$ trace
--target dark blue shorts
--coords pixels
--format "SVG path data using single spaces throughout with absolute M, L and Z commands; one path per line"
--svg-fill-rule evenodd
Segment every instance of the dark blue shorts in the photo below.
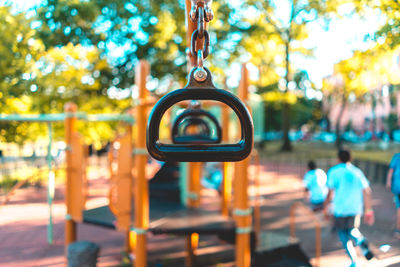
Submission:
M 315 212 L 321 211 L 323 210 L 323 206 L 324 202 L 314 203 L 311 202 L 310 204 L 310 208 Z

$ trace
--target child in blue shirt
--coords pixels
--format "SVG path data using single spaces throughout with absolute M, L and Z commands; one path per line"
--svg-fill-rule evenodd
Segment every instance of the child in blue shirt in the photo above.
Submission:
M 360 169 L 350 163 L 351 156 L 349 150 L 340 150 L 338 154 L 339 164 L 331 168 L 328 173 L 328 186 L 329 190 L 328 195 L 324 204 L 326 214 L 328 213 L 327 208 L 329 202 L 333 197 L 333 206 L 334 226 L 343 245 L 352 262 L 350 266 L 356 266 L 357 255 L 352 241 L 360 247 L 365 257 L 369 260 L 374 256 L 369 249 L 367 240 L 358 229 L 360 221 L 360 216 L 364 213 L 364 221 L 368 224 L 374 224 L 374 215 L 371 202 L 371 191 L 368 180 Z
M 327 182 L 327 177 L 325 172 L 321 169 L 316 167 L 315 161 L 308 161 L 308 167 L 309 171 L 304 175 L 303 183 L 305 188 L 305 191 L 308 197 L 312 211 L 319 211 L 323 209 L 323 204 L 325 200 L 328 193 L 328 189 L 326 184 Z
M 396 153 L 393 157 L 390 163 L 387 178 L 387 188 L 391 189 L 391 190 L 394 195 L 394 201 L 396 206 L 397 212 L 397 214 L 395 234 L 396 237 L 400 237 L 400 153 Z

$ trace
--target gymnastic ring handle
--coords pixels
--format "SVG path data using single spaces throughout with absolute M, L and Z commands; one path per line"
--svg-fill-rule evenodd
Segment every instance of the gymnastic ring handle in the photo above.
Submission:
M 220 143 L 222 138 L 222 131 L 217 119 L 211 113 L 201 109 L 187 109 L 178 115 L 174 122 L 172 130 L 172 142 L 175 144 L 185 144 L 194 143 L 198 144 L 215 143 Z M 178 138 L 178 132 L 180 124 L 186 119 L 191 119 L 194 123 L 197 119 L 199 124 L 202 123 L 207 127 L 208 136 L 212 135 L 210 129 L 207 123 L 202 120 L 201 115 L 209 119 L 214 123 L 216 130 L 216 138 L 210 138 L 205 136 L 203 137 L 199 135 L 196 139 L 194 135 L 192 138 Z
M 245 105 L 241 100 L 231 93 L 225 90 L 217 89 L 212 82 L 210 71 L 206 67 L 207 79 L 202 82 L 197 82 L 193 75 L 196 68 L 191 71 L 188 84 L 182 89 L 178 89 L 171 92 L 166 95 L 157 102 L 153 108 L 148 121 L 146 146 L 150 155 L 157 160 L 162 161 L 189 162 L 233 162 L 242 160 L 248 157 L 252 150 L 253 144 L 253 124 L 251 116 Z M 221 102 L 227 105 L 236 113 L 241 125 L 241 140 L 235 144 L 164 144 L 159 141 L 159 131 L 161 119 L 167 110 L 175 104 L 185 100 L 212 100 Z
M 178 129 L 183 124 L 184 124 L 182 132 L 184 132 L 180 135 L 176 134 L 172 136 L 172 143 L 177 144 L 199 144 L 214 143 L 218 143 L 218 139 L 214 138 L 211 137 L 211 130 L 207 122 L 203 119 L 199 117 L 190 117 L 183 119 L 180 124 L 179 122 Z M 202 126 L 203 126 L 203 132 L 199 134 L 188 134 L 187 131 L 188 127 L 193 125 Z
M 194 125 L 199 125 L 204 127 L 205 133 L 205 134 L 210 135 L 211 135 L 211 129 L 207 122 L 203 119 L 199 117 L 188 117 L 190 118 L 186 118 L 179 123 L 178 128 L 179 128 L 181 124 L 183 124 L 187 121 L 188 121 L 183 127 L 183 134 L 188 134 L 187 131 L 188 127 Z

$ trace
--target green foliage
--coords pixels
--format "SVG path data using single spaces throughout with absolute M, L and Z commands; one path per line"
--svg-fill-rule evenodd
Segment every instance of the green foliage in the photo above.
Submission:
M 13 186 L 17 184 L 18 180 L 19 179 L 12 178 L 12 177 L 8 175 L 4 175 L 0 181 L 0 189 L 5 193 L 9 192 L 12 188 Z
M 99 49 L 100 55 L 107 58 L 112 67 L 112 71 L 104 77 L 104 81 L 110 85 L 120 88 L 125 88 L 131 86 L 133 79 L 132 72 L 139 59 L 147 59 L 151 65 L 151 72 L 154 77 L 161 78 L 173 72 L 174 79 L 184 81 L 186 76 L 186 34 L 184 1 L 168 0 L 141 1 L 137 0 L 128 2 L 121 0 L 74 1 L 62 0 L 49 0 L 46 5 L 38 9 L 37 19 L 42 25 L 38 28 L 37 35 L 44 43 L 47 49 L 52 47 L 65 46 L 69 43 L 76 45 L 81 44 L 94 46 Z M 217 31 L 212 40 L 218 39 L 215 50 L 219 50 L 223 45 L 224 40 L 228 38 L 230 33 L 240 27 L 235 25 L 236 20 L 229 24 L 227 23 L 231 9 L 226 1 L 215 2 L 213 8 L 217 17 L 210 25 L 210 32 Z
M 291 113 L 290 115 L 292 119 L 291 124 L 294 129 L 299 129 L 303 125 L 308 123 L 311 121 L 321 121 L 321 114 L 320 110 L 321 108 L 321 103 L 316 100 L 311 100 L 304 97 L 297 97 L 297 101 L 292 104 Z M 282 115 L 282 105 L 277 103 L 276 101 L 266 101 L 265 104 L 265 113 L 268 115 L 265 118 L 266 131 L 279 131 L 283 128 L 281 127 Z
M 38 14 L 28 19 L 25 13 L 12 14 L 9 6 L 0 7 L 0 34 L 2 38 L 0 45 L 0 108 L 1 114 L 61 113 L 66 102 L 75 102 L 83 113 L 123 113 L 130 107 L 135 73 L 134 68 L 139 59 L 147 59 L 151 65 L 151 75 L 161 81 L 165 80 L 174 86 L 186 80 L 186 50 L 185 1 L 167 0 L 138 1 L 106 0 L 80 1 L 76 0 L 48 0 L 36 10 Z M 374 37 L 384 43 L 366 52 L 356 52 L 354 57 L 335 66 L 335 75 L 340 78 L 345 86 L 339 87 L 324 83 L 324 90 L 328 98 L 337 99 L 344 95 L 346 100 L 353 94 L 361 100 L 370 87 L 376 86 L 375 81 L 385 80 L 392 84 L 400 83 L 396 68 L 388 68 L 399 43 L 399 1 L 384 0 L 348 1 L 337 0 L 277 1 L 249 0 L 239 5 L 227 0 L 214 1 L 212 8 L 216 16 L 209 24 L 211 44 L 211 53 L 207 61 L 217 83 L 221 83 L 226 77 L 225 72 L 233 62 L 250 61 L 259 71 L 259 78 L 255 85 L 266 102 L 267 118 L 274 129 L 281 129 L 280 124 L 285 118 L 278 114 L 286 102 L 294 106 L 289 114 L 292 118 L 291 126 L 297 127 L 311 118 L 316 120 L 321 112 L 315 103 L 302 97 L 307 88 L 315 88 L 309 81 L 307 73 L 295 69 L 291 61 L 294 55 L 311 56 L 313 51 L 303 44 L 308 36 L 308 22 L 319 20 L 328 20 L 336 15 L 336 10 L 340 5 L 349 3 L 355 7 L 355 11 L 362 13 L 378 8 L 385 16 L 386 22 Z M 32 123 L 0 122 L 0 141 L 23 143 L 48 134 L 46 125 Z M 121 129 L 123 125 L 116 123 L 80 123 L 79 128 L 88 143 L 95 143 L 97 147 L 114 137 L 116 128 Z M 57 122 L 54 126 L 55 140 L 63 137 L 63 125 Z M 295 90 L 287 90 L 290 80 L 296 84 Z M 282 15 L 282 5 L 287 7 L 287 16 Z M 392 49 L 390 54 L 386 48 Z
M 398 117 L 396 113 L 390 113 L 385 122 L 387 129 L 391 136 L 394 130 L 398 129 Z
M 25 18 L 24 14 L 11 15 L 10 7 L 6 6 L 0 6 L 0 36 L 3 36 L 0 45 L 0 112 L 15 112 L 14 106 L 10 107 L 6 101 L 11 98 L 13 99 L 28 94 L 31 83 L 30 79 L 31 75 L 31 70 L 37 58 L 42 53 L 42 48 L 41 43 L 33 38 L 34 32 L 30 27 L 30 20 Z
M 400 44 L 400 34 L 399 30 L 400 26 L 400 1 L 396 0 L 382 0 L 378 1 L 370 0 L 353 0 L 351 1 L 354 6 L 356 11 L 361 14 L 367 17 L 373 12 L 376 14 L 380 14 L 381 18 L 384 22 L 380 28 L 375 34 L 372 39 L 376 41 L 382 45 L 384 49 L 393 49 L 397 48 Z

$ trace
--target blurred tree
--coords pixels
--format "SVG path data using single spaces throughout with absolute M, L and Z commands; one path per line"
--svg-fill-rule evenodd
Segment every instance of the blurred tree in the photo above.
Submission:
M 65 103 L 71 101 L 77 104 L 81 111 L 92 113 L 95 110 L 100 111 L 103 109 L 114 109 L 117 113 L 129 107 L 130 102 L 129 98 L 132 93 L 132 85 L 128 88 L 118 89 L 112 86 L 109 87 L 104 84 L 105 76 L 111 72 L 110 68 L 105 59 L 100 59 L 99 50 L 92 46 L 86 48 L 81 45 L 73 45 L 70 43 L 66 46 L 50 48 L 36 63 L 34 69 L 34 77 L 35 86 L 32 95 L 35 100 L 32 107 L 36 112 L 45 113 L 63 112 L 63 107 Z M 90 105 L 90 108 L 83 108 Z
M 31 111 L 32 100 L 29 96 L 30 92 L 30 88 L 35 88 L 32 82 L 33 72 L 33 68 L 36 60 L 42 55 L 44 48 L 40 41 L 34 39 L 35 31 L 30 28 L 31 19 L 27 19 L 25 14 L 12 14 L 10 6 L 0 6 L 0 35 L 2 38 L 0 45 L 0 113 L 6 114 L 15 113 L 27 113 Z M 41 132 L 37 126 L 28 123 L 4 122 L 0 122 L 0 141 L 16 142 L 20 144 L 25 140 L 30 138 L 33 139 L 31 135 L 31 130 L 37 130 L 38 134 Z
M 400 24 L 400 12 L 399 14 L 400 6 L 400 1 L 396 0 L 382 0 L 378 1 L 372 0 L 354 0 L 350 1 L 354 6 L 355 11 L 367 17 L 369 17 L 372 13 L 379 14 L 381 22 L 379 30 L 371 38 L 381 44 L 383 49 L 393 49 L 397 48 L 400 44 L 400 30 L 399 32 Z
M 320 110 L 321 108 L 320 101 L 313 99 L 309 99 L 303 96 L 297 96 L 296 101 L 291 103 L 291 109 L 292 127 L 298 130 L 302 126 L 312 121 L 317 122 L 321 120 L 321 115 Z M 281 130 L 282 102 L 272 98 L 266 96 L 265 107 L 265 112 L 269 115 L 265 117 L 265 123 L 267 131 L 279 131 Z
M 36 60 L 43 53 L 43 47 L 40 42 L 34 39 L 34 31 L 29 27 L 31 20 L 27 19 L 24 14 L 12 15 L 9 6 L 0 6 L 0 36 L 2 36 L 2 40 L 0 44 L 0 103 L 0 112 L 4 112 L 4 110 L 11 111 L 13 106 L 8 106 L 5 101 L 11 99 L 27 94 L 31 85 L 32 69 Z
M 74 1 L 62 0 L 48 0 L 46 5 L 39 8 L 36 18 L 40 25 L 37 29 L 38 35 L 43 41 L 47 49 L 59 46 L 64 46 L 71 42 L 73 45 L 94 46 L 100 51 L 100 56 L 106 57 L 111 66 L 109 74 L 102 73 L 104 83 L 119 88 L 127 88 L 132 84 L 134 67 L 140 59 L 146 59 L 150 62 L 152 75 L 160 79 L 166 76 L 170 76 L 174 79 L 183 82 L 186 77 L 186 40 L 185 12 L 184 7 L 185 1 L 167 0 L 140 1 L 136 0 L 131 1 L 119 0 Z M 215 13 L 215 18 L 210 24 L 211 41 L 215 48 L 211 56 L 216 58 L 215 62 L 223 64 L 217 71 L 222 72 L 228 62 L 235 58 L 230 56 L 230 51 L 234 46 L 227 48 L 225 40 L 230 39 L 229 44 L 235 43 L 234 33 L 247 26 L 239 24 L 237 19 L 230 15 L 234 12 L 227 1 L 213 3 L 213 9 Z M 219 53 L 220 48 L 229 51 L 224 53 Z
M 290 121 L 290 114 L 291 84 L 294 78 L 293 75 L 294 71 L 291 65 L 291 61 L 294 54 L 299 54 L 309 56 L 313 53 L 311 50 L 306 48 L 302 42 L 308 37 L 307 26 L 310 22 L 314 21 L 336 10 L 337 1 L 317 1 L 313 0 L 303 1 L 292 0 L 284 1 L 276 1 L 272 0 L 268 1 L 252 0 L 247 2 L 249 6 L 252 6 L 255 14 L 253 19 L 259 29 L 260 37 L 264 38 L 264 41 L 254 42 L 255 47 L 259 49 L 260 53 L 256 54 L 260 63 L 255 65 L 259 65 L 273 66 L 279 70 L 269 75 L 271 80 L 279 80 L 275 73 L 284 73 L 283 82 L 284 80 L 283 92 L 285 101 L 283 101 L 282 116 L 283 142 L 281 149 L 284 151 L 291 151 L 292 147 L 289 139 Z M 274 49 L 264 49 L 268 47 Z M 258 32 L 256 30 L 253 34 Z
M 104 0 L 92 1 L 49 0 L 46 5 L 39 8 L 37 14 L 37 19 L 40 23 L 38 29 L 38 35 L 43 41 L 47 49 L 59 46 L 64 46 L 71 42 L 73 45 L 94 46 L 99 49 L 102 56 L 107 58 L 112 68 L 108 75 L 104 74 L 104 82 L 109 86 L 115 86 L 119 88 L 127 88 L 133 83 L 134 73 L 134 67 L 140 59 L 146 58 L 151 62 L 153 75 L 159 77 L 178 67 L 172 65 L 177 61 L 181 75 L 184 69 L 185 57 L 183 43 L 183 32 L 185 27 L 184 16 L 174 16 L 175 11 L 184 14 L 183 6 L 177 1 L 134 1 L 128 2 L 123 0 L 111 1 Z
M 392 141 L 393 139 L 393 131 L 397 129 L 398 129 L 398 118 L 397 114 L 392 112 L 392 114 L 391 112 L 387 118 L 386 118 L 385 122 L 389 135 Z
M 312 97 L 307 97 L 307 91 L 310 90 L 314 92 L 316 91 L 315 87 L 309 79 L 307 72 L 303 71 L 299 71 L 294 74 L 294 80 L 295 88 L 291 91 L 285 94 L 282 89 L 282 84 L 272 84 L 258 89 L 265 102 L 266 113 L 267 113 L 266 119 L 267 130 L 277 131 L 281 130 L 282 115 L 283 103 L 289 103 L 291 106 L 290 115 L 292 119 L 291 126 L 298 129 L 303 125 L 310 122 L 310 120 L 319 121 L 323 118 L 320 111 L 321 107 L 320 101 Z
M 37 15 L 32 19 L 25 19 L 25 13 L 11 15 L 8 7 L 4 7 L 0 19 L 4 20 L 0 27 L 4 37 L 4 49 L 0 50 L 10 62 L 2 60 L 4 66 L 16 66 L 0 72 L 0 86 L 8 88 L 11 83 L 14 87 L 11 91 L 0 90 L 0 98 L 7 96 L 8 102 L 13 101 L 10 96 L 15 96 L 15 104 L 0 104 L 0 113 L 47 113 L 62 112 L 64 103 L 70 100 L 78 104 L 80 111 L 91 113 L 123 112 L 130 104 L 130 98 L 133 92 L 134 65 L 143 57 L 150 61 L 153 75 L 161 78 L 165 76 L 172 80 L 184 80 L 186 73 L 185 63 L 186 59 L 185 45 L 184 1 L 131 1 L 63 1 L 49 0 L 45 5 L 41 5 L 36 11 Z M 233 36 L 248 25 L 235 24 L 239 18 L 229 18 L 232 11 L 228 1 L 216 3 L 213 8 L 216 13 L 215 27 L 220 32 L 214 33 L 210 29 L 211 41 L 216 43 L 216 49 L 227 49 L 228 45 L 237 42 Z M 215 62 L 224 62 L 211 68 L 220 73 L 235 57 L 229 53 L 216 53 L 211 56 Z M 109 138 L 112 127 L 100 124 L 104 128 L 99 134 Z M 20 103 L 23 95 L 27 96 L 23 110 L 10 109 Z M 88 136 L 92 136 L 91 140 L 96 140 L 94 132 L 88 130 Z M 56 137 L 63 132 L 61 127 L 56 127 Z M 228 35 L 233 41 L 229 43 L 224 42 Z M 11 133 L 9 141 L 17 131 L 6 131 Z M 228 21 L 233 25 L 231 30 L 229 24 L 223 22 Z M 22 125 L 14 122 L 15 127 Z M 183 14 L 178 17 L 173 14 Z M 20 29 L 22 34 L 16 34 Z
M 324 79 L 323 84 L 323 89 L 325 97 L 329 97 L 333 102 L 339 105 L 339 111 L 337 116 L 335 125 L 336 141 L 336 145 L 339 150 L 342 146 L 341 133 L 341 123 L 344 112 L 350 101 L 351 102 L 361 102 L 365 100 L 365 96 L 373 85 L 372 84 L 369 68 L 373 63 L 373 58 L 368 53 L 359 51 L 354 53 L 353 57 L 347 59 L 335 64 L 333 75 Z
M 100 56 L 99 50 L 93 46 L 74 45 L 71 43 L 61 47 L 52 47 L 38 60 L 35 66 L 35 91 L 31 94 L 34 100 L 32 104 L 32 109 L 40 113 L 62 113 L 65 102 L 73 102 L 78 105 L 79 112 L 84 112 L 88 114 L 123 114 L 131 105 L 131 97 L 134 86 L 120 89 L 112 85 L 109 87 L 104 78 L 111 73 L 110 67 L 106 60 Z M 85 138 L 86 143 L 94 144 L 96 148 L 100 148 L 105 143 L 115 137 L 117 123 L 101 122 L 91 123 L 83 122 L 79 124 L 79 131 Z M 55 127 L 55 137 L 63 136 L 63 127 L 60 125 Z M 111 83 L 116 84 L 116 80 Z
M 334 74 L 324 80 L 323 90 L 325 97 L 331 99 L 332 102 L 340 105 L 339 113 L 337 118 L 335 127 L 337 139 L 336 147 L 341 148 L 341 139 L 340 141 L 341 131 L 340 126 L 343 113 L 349 102 L 363 102 L 367 101 L 371 102 L 373 118 L 372 125 L 375 125 L 374 116 L 376 104 L 380 97 L 382 91 L 382 87 L 400 83 L 400 78 L 398 74 L 398 66 L 395 60 L 400 51 L 398 48 L 394 51 L 380 49 L 380 44 L 365 51 L 356 51 L 351 58 L 342 61 L 336 64 L 334 68 Z

